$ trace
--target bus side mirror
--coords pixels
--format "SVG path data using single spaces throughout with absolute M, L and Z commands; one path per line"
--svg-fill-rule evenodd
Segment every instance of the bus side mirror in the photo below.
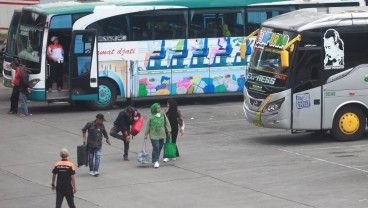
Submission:
M 280 54 L 281 58 L 281 67 L 284 68 L 288 68 L 289 66 L 289 52 L 285 50 L 282 50 Z

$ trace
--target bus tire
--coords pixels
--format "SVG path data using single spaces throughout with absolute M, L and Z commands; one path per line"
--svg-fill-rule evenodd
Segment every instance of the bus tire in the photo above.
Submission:
M 88 101 L 87 103 L 90 109 L 95 110 L 102 110 L 111 109 L 115 103 L 117 98 L 117 90 L 114 84 L 110 81 L 105 79 L 101 79 L 100 81 L 99 79 L 99 100 L 95 101 Z
M 334 137 L 339 141 L 345 142 L 350 141 L 354 141 L 360 139 L 365 131 L 366 123 L 366 116 L 362 109 L 356 106 L 347 106 L 342 108 L 336 113 L 336 114 L 334 118 L 332 130 L 331 131 Z

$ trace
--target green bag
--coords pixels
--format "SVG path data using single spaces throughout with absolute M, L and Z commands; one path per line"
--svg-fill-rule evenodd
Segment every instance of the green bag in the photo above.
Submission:
M 166 128 L 166 116 L 165 114 L 164 120 L 164 124 L 166 135 L 166 143 L 164 145 L 164 154 L 163 158 L 176 158 L 176 144 L 174 143 L 172 143 L 171 137 L 169 133 Z
M 174 143 L 168 142 L 164 144 L 164 156 L 162 157 L 167 158 L 176 158 L 176 144 Z

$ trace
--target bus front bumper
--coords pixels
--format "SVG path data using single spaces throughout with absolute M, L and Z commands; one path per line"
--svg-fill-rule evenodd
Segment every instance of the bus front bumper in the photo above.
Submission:
M 260 127 L 272 128 L 285 129 L 289 129 L 290 127 L 290 119 L 286 118 L 282 118 L 278 112 L 278 111 L 270 113 L 266 113 L 254 111 L 250 110 L 246 102 L 247 101 L 244 101 L 243 106 L 243 110 L 247 121 L 253 125 Z

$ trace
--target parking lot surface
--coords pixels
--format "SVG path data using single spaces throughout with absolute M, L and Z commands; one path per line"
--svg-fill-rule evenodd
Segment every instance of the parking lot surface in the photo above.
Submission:
M 368 150 L 367 139 L 346 143 L 337 142 L 328 134 L 314 134 L 310 133 L 292 134 L 287 130 L 276 130 L 253 127 L 245 121 L 242 109 L 242 97 L 232 97 L 182 99 L 178 100 L 186 124 L 185 135 L 177 139 L 181 155 L 177 161 L 161 162 L 161 168 L 155 169 L 150 165 L 140 165 L 136 160 L 136 153 L 142 149 L 143 141 L 143 133 L 135 137 L 131 144 L 129 157 L 131 161 L 123 161 L 122 155 L 123 145 L 121 141 L 111 138 L 112 146 L 103 144 L 100 177 L 89 176 L 87 167 L 77 168 L 76 180 L 78 192 L 74 195 L 77 208 L 154 207 L 173 207 L 177 208 L 200 207 L 262 207 L 293 208 L 316 207 L 322 208 L 351 207 L 368 207 Z M 87 121 L 93 120 L 98 112 L 75 108 L 65 104 L 29 103 L 31 117 L 23 118 L 8 114 L 10 90 L 0 87 L 0 142 L 1 146 L 0 157 L 0 208 L 34 207 L 44 208 L 55 207 L 55 193 L 50 190 L 52 165 L 59 160 L 59 150 L 65 146 L 71 151 L 70 160 L 76 164 L 76 147 L 82 143 L 81 129 Z M 102 112 L 106 119 L 105 125 L 109 131 L 121 108 L 117 105 L 114 109 Z M 134 103 L 144 117 L 148 116 L 150 101 Z M 151 144 L 148 142 L 148 152 L 151 152 Z M 68 207 L 65 199 L 62 207 Z M 164 104 L 164 100 L 159 101 Z

